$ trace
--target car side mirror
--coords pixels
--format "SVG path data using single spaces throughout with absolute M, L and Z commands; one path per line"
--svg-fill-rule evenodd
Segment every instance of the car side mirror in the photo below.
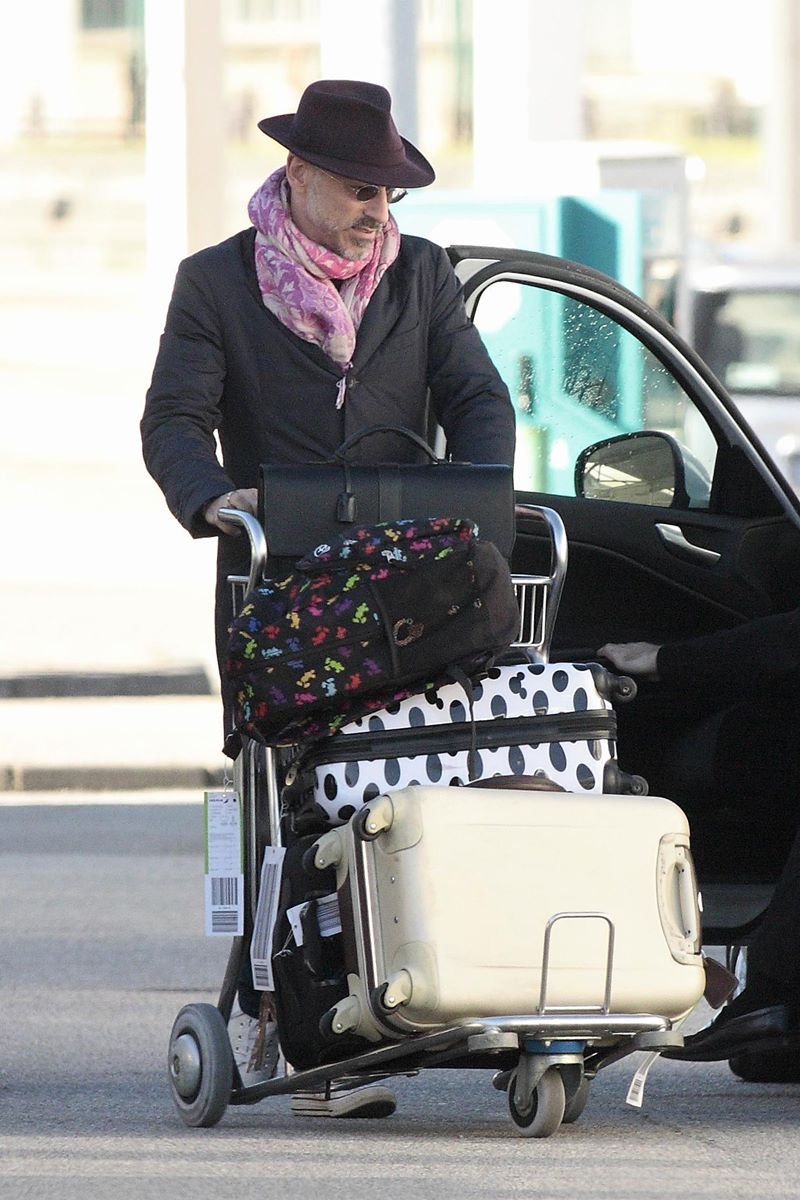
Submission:
M 686 483 L 686 466 L 681 447 L 675 439 L 661 432 L 638 431 L 603 440 L 584 449 L 577 458 L 575 477 L 575 495 L 585 498 L 617 501 L 669 508 L 673 507 L 686 508 L 691 505 Z

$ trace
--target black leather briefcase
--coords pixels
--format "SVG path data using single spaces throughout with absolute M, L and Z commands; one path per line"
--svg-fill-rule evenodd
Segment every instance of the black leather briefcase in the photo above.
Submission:
M 352 436 L 339 447 L 331 461 L 296 465 L 261 464 L 259 488 L 259 517 L 265 530 L 270 557 L 296 558 L 354 525 L 364 525 L 403 518 L 458 517 L 471 519 L 478 527 L 480 540 L 492 542 L 506 559 L 510 559 L 515 535 L 513 472 L 511 466 L 457 463 L 441 460 L 424 440 L 410 430 L 374 425 Z M 372 434 L 391 432 L 413 442 L 430 460 L 424 464 L 386 463 L 366 465 L 351 463 L 347 457 L 358 442 Z

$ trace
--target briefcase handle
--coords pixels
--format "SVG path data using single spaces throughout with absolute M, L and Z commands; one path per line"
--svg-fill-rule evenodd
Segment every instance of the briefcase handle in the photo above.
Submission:
M 411 442 L 428 456 L 432 463 L 439 464 L 443 462 L 423 438 L 407 428 L 388 425 L 374 425 L 357 432 L 344 441 L 334 453 L 334 459 L 347 463 L 349 452 L 364 438 L 380 433 L 392 433 L 403 437 Z

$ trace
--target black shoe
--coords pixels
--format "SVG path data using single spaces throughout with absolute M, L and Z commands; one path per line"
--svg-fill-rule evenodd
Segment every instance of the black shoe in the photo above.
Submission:
M 697 1033 L 687 1036 L 683 1047 L 665 1050 L 662 1055 L 667 1058 L 691 1061 L 719 1061 L 743 1054 L 753 1048 L 766 1047 L 766 1043 L 780 1044 L 782 1039 L 796 1039 L 800 1045 L 800 1006 L 794 1003 L 774 1005 L 732 1016 L 724 1008 L 710 1025 Z
M 732 1072 L 744 1081 L 760 1083 L 800 1083 L 800 1038 L 786 1038 L 777 1043 L 766 1043 L 730 1057 L 729 1065 Z

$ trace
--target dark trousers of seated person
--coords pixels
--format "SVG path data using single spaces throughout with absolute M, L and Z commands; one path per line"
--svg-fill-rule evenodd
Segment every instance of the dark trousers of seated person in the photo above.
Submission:
M 788 695 L 758 698 L 711 714 L 696 710 L 691 725 L 679 729 L 668 718 L 659 726 L 655 708 L 644 696 L 645 704 L 630 722 L 620 710 L 620 757 L 623 768 L 645 775 L 651 794 L 668 796 L 686 810 L 690 821 L 695 856 L 701 863 L 704 855 L 703 836 L 715 827 L 712 819 L 726 811 L 740 822 L 733 825 L 741 860 L 756 859 L 763 847 L 775 846 L 779 873 L 774 894 L 748 950 L 748 980 L 768 979 L 775 1003 L 800 997 L 800 780 L 800 705 Z
M 800 831 L 795 836 L 771 901 L 748 951 L 747 965 L 748 981 L 767 980 L 776 985 L 779 991 L 770 997 L 771 1002 L 800 1001 Z

